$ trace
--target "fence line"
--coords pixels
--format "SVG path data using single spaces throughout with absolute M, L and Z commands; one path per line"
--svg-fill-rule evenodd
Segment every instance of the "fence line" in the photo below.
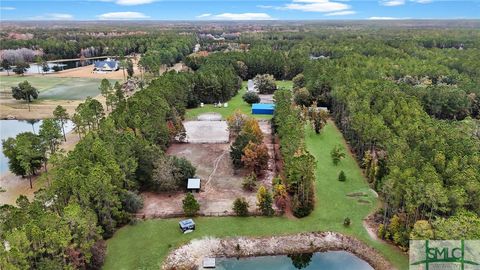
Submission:
M 182 212 L 175 212 L 167 211 L 169 212 L 163 211 L 159 211 L 152 214 L 138 213 L 134 214 L 134 217 L 138 219 L 144 219 L 167 218 L 173 218 L 186 217 L 186 215 Z M 199 212 L 196 216 L 214 217 L 231 216 L 238 216 L 232 211 L 215 212 L 211 211 L 212 212 Z M 253 212 L 249 212 L 249 216 L 263 216 L 261 212 L 259 211 L 255 211 Z M 283 213 L 277 210 L 275 210 L 274 216 L 279 216 L 283 214 Z

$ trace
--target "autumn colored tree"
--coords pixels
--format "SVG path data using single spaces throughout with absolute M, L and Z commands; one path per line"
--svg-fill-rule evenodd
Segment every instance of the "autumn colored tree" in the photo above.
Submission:
M 273 201 L 271 193 L 268 191 L 266 187 L 262 185 L 259 189 L 257 193 L 257 206 L 263 215 L 267 216 L 271 216 L 275 213 L 272 207 L 272 203 Z
M 250 141 L 245 147 L 243 151 L 244 153 L 242 156 L 241 160 L 245 167 L 256 174 L 256 175 L 260 175 L 262 171 L 268 168 L 268 163 L 269 157 L 268 150 L 265 144 L 256 144 Z

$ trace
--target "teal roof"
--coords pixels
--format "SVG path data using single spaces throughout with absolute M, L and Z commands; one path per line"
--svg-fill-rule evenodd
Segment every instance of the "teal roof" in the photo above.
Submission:
M 252 105 L 252 110 L 260 109 L 261 110 L 274 110 L 275 106 L 275 104 L 261 103 L 256 103 Z

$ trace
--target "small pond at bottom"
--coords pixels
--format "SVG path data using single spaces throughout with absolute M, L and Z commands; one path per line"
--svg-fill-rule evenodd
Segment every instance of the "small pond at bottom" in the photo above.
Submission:
M 225 270 L 294 270 L 298 269 L 313 270 L 344 270 L 348 269 L 357 270 L 374 270 L 367 262 L 348 252 L 342 251 L 328 251 L 330 252 L 307 253 L 301 254 L 274 256 L 267 256 L 244 258 L 237 259 L 235 258 L 221 258 L 217 259 L 217 265 L 216 269 Z

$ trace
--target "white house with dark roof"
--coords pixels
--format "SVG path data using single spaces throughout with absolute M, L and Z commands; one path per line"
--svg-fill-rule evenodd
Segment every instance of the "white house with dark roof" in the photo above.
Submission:
M 118 61 L 113 60 L 109 58 L 105 59 L 107 60 L 102 61 L 98 61 L 94 63 L 94 71 L 106 72 L 115 71 L 119 70 L 119 65 Z

